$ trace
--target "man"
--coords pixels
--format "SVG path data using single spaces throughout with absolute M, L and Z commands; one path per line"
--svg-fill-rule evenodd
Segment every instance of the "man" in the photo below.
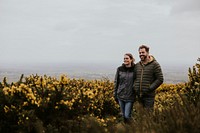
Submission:
M 135 73 L 136 78 L 134 82 L 134 89 L 136 93 L 136 97 L 137 97 L 139 101 L 143 106 L 145 108 L 153 109 L 154 107 L 155 94 L 155 90 L 163 83 L 163 74 L 160 66 L 153 56 L 149 55 L 149 47 L 144 45 L 141 45 L 139 48 L 139 56 L 141 60 L 141 61 L 136 64 L 135 67 Z

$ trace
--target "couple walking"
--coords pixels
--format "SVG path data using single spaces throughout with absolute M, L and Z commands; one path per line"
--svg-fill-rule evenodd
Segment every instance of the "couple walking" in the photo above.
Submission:
M 132 107 L 137 98 L 139 102 L 144 108 L 153 109 L 154 105 L 155 95 L 155 91 L 163 82 L 163 76 L 161 68 L 159 64 L 155 59 L 153 56 L 149 55 L 149 47 L 145 45 L 141 45 L 138 50 L 139 52 L 139 56 L 141 60 L 137 63 L 135 64 L 134 62 L 135 60 L 132 55 L 133 54 L 127 53 L 124 56 L 124 63 L 119 67 L 117 69 L 114 82 L 114 96 L 115 100 L 119 103 L 120 107 L 124 120 L 125 124 L 131 120 Z

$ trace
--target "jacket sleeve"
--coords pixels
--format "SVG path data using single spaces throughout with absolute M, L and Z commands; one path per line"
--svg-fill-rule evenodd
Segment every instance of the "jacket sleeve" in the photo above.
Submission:
M 134 86 L 136 78 L 137 70 L 135 66 L 134 65 L 133 78 L 133 89 L 134 87 Z
M 154 81 L 150 86 L 150 91 L 154 91 L 155 90 L 162 84 L 164 80 L 163 75 L 161 68 L 162 67 L 158 64 L 160 63 L 156 63 L 154 69 L 154 74 L 155 80 Z
M 118 82 L 119 76 L 119 69 L 118 67 L 116 74 L 115 73 L 114 86 L 114 97 L 117 98 L 117 94 L 118 84 L 119 80 Z

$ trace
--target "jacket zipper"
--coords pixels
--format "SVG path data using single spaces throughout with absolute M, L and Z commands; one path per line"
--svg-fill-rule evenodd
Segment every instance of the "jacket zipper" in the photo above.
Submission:
M 142 63 L 142 69 L 140 81 L 140 98 L 142 95 L 142 83 L 143 75 L 144 67 Z

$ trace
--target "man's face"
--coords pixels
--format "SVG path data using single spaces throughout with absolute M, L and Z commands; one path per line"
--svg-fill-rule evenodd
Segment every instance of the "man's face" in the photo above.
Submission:
M 139 56 L 141 60 L 141 61 L 145 61 L 147 58 L 149 54 L 145 49 L 146 48 L 141 48 L 143 49 L 139 49 Z

